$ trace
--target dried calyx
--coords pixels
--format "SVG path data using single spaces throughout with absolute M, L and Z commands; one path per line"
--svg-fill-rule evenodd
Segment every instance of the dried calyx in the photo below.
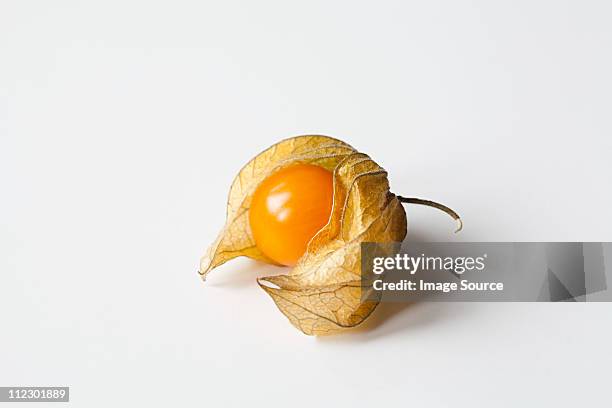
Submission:
M 280 170 L 299 163 L 320 166 L 333 174 L 333 202 L 328 222 L 311 239 L 304 254 L 288 274 L 259 278 L 258 282 L 294 326 L 306 334 L 313 335 L 329 334 L 358 325 L 365 320 L 376 307 L 379 302 L 365 299 L 364 292 L 372 288 L 362 287 L 360 249 L 362 242 L 401 242 L 407 233 L 407 219 L 402 203 L 426 205 L 442 210 L 458 221 L 461 230 L 461 220 L 455 212 L 447 207 L 431 201 L 397 196 L 390 192 L 386 171 L 365 154 L 359 152 L 349 145 L 331 137 L 314 135 L 294 137 L 280 142 L 261 153 L 244 166 L 234 180 L 229 192 L 226 224 L 201 261 L 200 273 L 204 279 L 212 269 L 238 256 L 245 256 L 268 263 L 275 262 L 257 246 L 249 220 L 249 211 L 257 187 L 270 176 Z

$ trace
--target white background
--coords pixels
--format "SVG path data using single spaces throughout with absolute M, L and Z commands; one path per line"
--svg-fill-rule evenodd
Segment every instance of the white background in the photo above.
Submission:
M 255 154 L 284 137 L 316 132 L 338 137 L 369 154 L 389 171 L 394 192 L 438 200 L 455 208 L 465 218 L 465 230 L 455 237 L 452 220 L 432 209 L 409 207 L 409 240 L 520 241 L 611 241 L 612 65 L 612 8 L 608 1 L 256 1 L 0 1 L 0 385 L 70 385 L 73 407 L 143 406 L 405 406 L 426 407 L 609 406 L 611 304 L 419 304 L 408 307 L 385 305 L 355 333 L 325 338 L 308 338 L 293 328 L 254 280 L 279 269 L 241 259 L 219 268 L 204 285 L 196 273 L 200 256 L 224 223 L 226 193 L 236 171 Z

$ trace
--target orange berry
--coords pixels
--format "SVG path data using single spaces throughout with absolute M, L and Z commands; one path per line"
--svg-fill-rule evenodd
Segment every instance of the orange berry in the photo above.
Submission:
M 250 226 L 257 246 L 264 254 L 279 264 L 291 266 L 295 264 L 304 253 L 310 240 L 328 221 L 331 213 L 333 201 L 333 177 L 331 172 L 321 167 L 308 164 L 295 164 L 280 170 L 276 172 L 260 183 L 254 194 L 249 211 Z

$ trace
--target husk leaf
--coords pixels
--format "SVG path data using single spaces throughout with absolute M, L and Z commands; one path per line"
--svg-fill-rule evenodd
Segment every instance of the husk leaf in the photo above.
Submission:
M 256 246 L 249 227 L 248 211 L 252 195 L 260 182 L 275 171 L 297 162 L 316 164 L 333 172 L 334 188 L 333 208 L 328 223 L 311 239 L 305 254 L 289 274 L 260 278 L 258 282 L 294 326 L 308 335 L 330 334 L 357 325 L 367 318 L 377 305 L 377 301 L 363 299 L 363 290 L 369 290 L 361 285 L 361 242 L 401 242 L 406 234 L 406 216 L 403 207 L 395 195 L 390 192 L 386 171 L 364 154 L 360 153 L 344 142 L 324 136 L 299 136 L 278 143 L 251 160 L 240 172 L 232 184 L 228 201 L 227 222 L 217 239 L 202 259 L 200 272 L 204 277 L 213 268 L 237 256 L 246 256 L 266 262 L 271 262 Z

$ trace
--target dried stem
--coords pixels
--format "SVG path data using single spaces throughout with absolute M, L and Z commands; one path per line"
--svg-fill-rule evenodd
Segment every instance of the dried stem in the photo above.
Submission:
M 408 198 L 400 196 L 397 196 L 398 200 L 403 203 L 424 205 L 435 208 L 444 212 L 450 216 L 458 222 L 458 227 L 455 233 L 459 232 L 463 228 L 463 224 L 461 219 L 459 215 L 453 210 L 446 206 L 439 203 L 433 201 L 410 197 Z

